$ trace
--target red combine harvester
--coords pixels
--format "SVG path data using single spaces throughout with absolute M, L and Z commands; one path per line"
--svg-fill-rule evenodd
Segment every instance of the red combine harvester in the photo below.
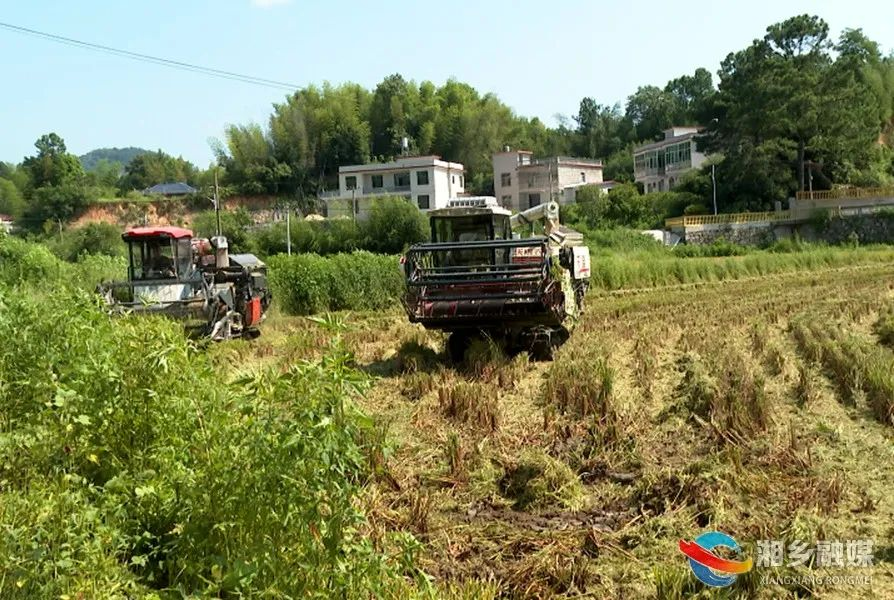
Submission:
M 139 314 L 160 314 L 185 321 L 190 331 L 215 340 L 222 340 L 238 337 L 256 337 L 259 332 L 257 328 L 263 318 L 271 300 L 271 295 L 268 289 L 265 264 L 252 254 L 229 254 L 226 237 L 194 238 L 191 230 L 177 227 L 142 227 L 127 229 L 121 237 L 127 245 L 129 257 L 128 280 L 121 282 L 105 282 L 98 287 L 107 304 L 117 311 Z
M 567 339 L 571 327 L 582 312 L 590 274 L 590 256 L 580 233 L 559 225 L 559 206 L 554 202 L 540 205 L 513 216 L 489 197 L 452 200 L 447 208 L 430 211 L 431 242 L 414 245 L 401 260 L 407 287 L 403 303 L 410 320 L 428 328 L 451 332 L 447 351 L 453 361 L 461 361 L 472 339 L 485 336 L 498 342 L 511 352 L 529 351 L 537 358 L 550 358 L 554 348 Z M 545 235 L 526 238 L 514 236 L 511 228 L 542 221 Z

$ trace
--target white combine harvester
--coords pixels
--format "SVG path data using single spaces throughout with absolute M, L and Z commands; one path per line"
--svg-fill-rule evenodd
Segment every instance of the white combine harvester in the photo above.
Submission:
M 454 361 L 461 361 L 472 338 L 485 336 L 500 343 L 511 352 L 528 350 L 537 358 L 550 358 L 554 348 L 568 338 L 570 328 L 582 312 L 590 274 L 590 255 L 580 233 L 559 224 L 559 204 L 551 202 L 531 208 L 514 216 L 490 197 L 453 199 L 447 208 L 430 211 L 431 241 L 412 246 L 401 260 L 407 286 L 404 305 L 411 322 L 419 322 L 427 328 L 451 332 L 447 350 Z M 513 228 L 533 225 L 542 222 L 544 235 L 521 238 L 513 234 Z

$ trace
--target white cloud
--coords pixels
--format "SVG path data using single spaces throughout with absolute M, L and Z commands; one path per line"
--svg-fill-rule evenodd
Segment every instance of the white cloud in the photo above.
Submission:
M 251 5 L 261 8 L 269 8 L 289 4 L 292 0 L 251 0 Z

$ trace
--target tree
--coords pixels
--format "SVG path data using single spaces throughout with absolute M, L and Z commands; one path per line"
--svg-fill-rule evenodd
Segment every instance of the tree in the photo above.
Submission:
M 674 124 L 685 125 L 697 124 L 703 117 L 708 101 L 715 92 L 711 74 L 707 69 L 697 68 L 692 76 L 684 75 L 668 82 L 664 91 L 672 97 L 674 105 Z
M 642 195 L 635 184 L 628 183 L 615 186 L 608 194 L 594 186 L 585 186 L 579 189 L 576 196 L 576 203 L 564 209 L 569 222 L 577 222 L 590 229 L 606 229 L 620 227 L 639 229 L 648 229 L 662 226 L 665 218 L 682 214 L 684 207 L 698 200 L 689 193 L 665 192 Z
M 5 178 L 0 178 L 0 214 L 9 215 L 15 218 L 22 216 L 26 205 L 23 197 L 21 193 L 14 183 L 10 180 Z
M 626 107 L 626 115 L 634 124 L 637 140 L 649 140 L 659 138 L 663 130 L 667 129 L 674 125 L 689 125 L 698 124 L 704 117 L 708 102 L 715 92 L 710 72 L 703 68 L 697 68 L 693 75 L 684 75 L 669 81 L 663 89 L 651 85 L 641 87 L 629 97 Z
M 728 191 L 738 205 L 766 208 L 805 186 L 805 166 L 808 160 L 823 163 L 827 172 L 843 177 L 848 169 L 865 166 L 873 141 L 878 135 L 878 116 L 871 111 L 872 97 L 854 73 L 851 58 L 832 61 L 827 23 L 817 17 L 802 15 L 768 27 L 766 35 L 744 50 L 729 55 L 721 64 L 719 91 L 705 103 L 710 117 L 708 133 L 700 142 L 709 150 L 724 152 L 725 170 L 724 185 L 735 184 Z
M 676 114 L 673 96 L 658 87 L 649 85 L 638 88 L 636 92 L 628 98 L 626 109 L 626 116 L 634 124 L 637 140 L 654 140 L 660 136 L 662 131 L 673 125 Z
M 69 183 L 61 185 L 45 185 L 34 190 L 29 207 L 26 214 L 30 223 L 42 223 L 46 221 L 68 221 L 86 206 L 90 201 L 95 199 L 91 194 L 91 189 L 76 183 Z
M 66 185 L 81 181 L 85 175 L 79 160 L 76 156 L 68 153 L 63 139 L 55 133 L 50 133 L 42 136 L 34 143 L 38 151 L 36 155 L 24 159 L 22 166 L 29 174 L 32 185 L 37 188 L 49 185 L 54 186 Z
M 374 91 L 369 114 L 369 124 L 372 135 L 372 153 L 377 156 L 393 156 L 401 153 L 401 142 L 403 137 L 411 135 L 411 127 L 416 123 L 411 123 L 418 103 L 418 91 L 398 73 L 385 78 Z
M 602 158 L 617 152 L 626 145 L 632 139 L 634 130 L 632 120 L 621 113 L 620 105 L 608 106 L 601 105 L 591 98 L 586 97 L 581 100 L 578 113 L 574 119 L 577 124 L 578 141 L 575 146 L 576 154 L 593 158 Z
M 198 171 L 194 165 L 181 157 L 176 158 L 159 150 L 137 155 L 125 167 L 119 186 L 122 191 L 141 190 L 154 185 L 167 182 L 177 182 L 194 183 Z
M 87 179 L 96 185 L 108 188 L 113 188 L 117 186 L 119 180 L 123 173 L 124 169 L 123 165 L 119 162 L 103 158 L 95 162 L 91 170 L 87 174 Z

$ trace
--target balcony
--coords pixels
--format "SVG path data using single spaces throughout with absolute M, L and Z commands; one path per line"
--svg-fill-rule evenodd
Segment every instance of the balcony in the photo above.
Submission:
M 655 176 L 664 175 L 666 171 L 665 166 L 660 167 L 646 168 L 635 169 L 635 177 L 640 178 L 650 176 Z
M 357 198 L 374 196 L 393 195 L 408 195 L 411 190 L 411 185 L 404 186 L 387 186 L 379 188 L 373 188 L 366 191 L 360 189 L 343 191 L 339 190 L 329 190 L 323 191 L 318 194 L 318 198 L 323 199 L 349 199 L 353 196 Z
M 677 172 L 687 170 L 691 168 L 692 164 L 691 160 L 685 160 L 680 162 L 672 163 L 668 164 L 666 168 L 666 172 Z

